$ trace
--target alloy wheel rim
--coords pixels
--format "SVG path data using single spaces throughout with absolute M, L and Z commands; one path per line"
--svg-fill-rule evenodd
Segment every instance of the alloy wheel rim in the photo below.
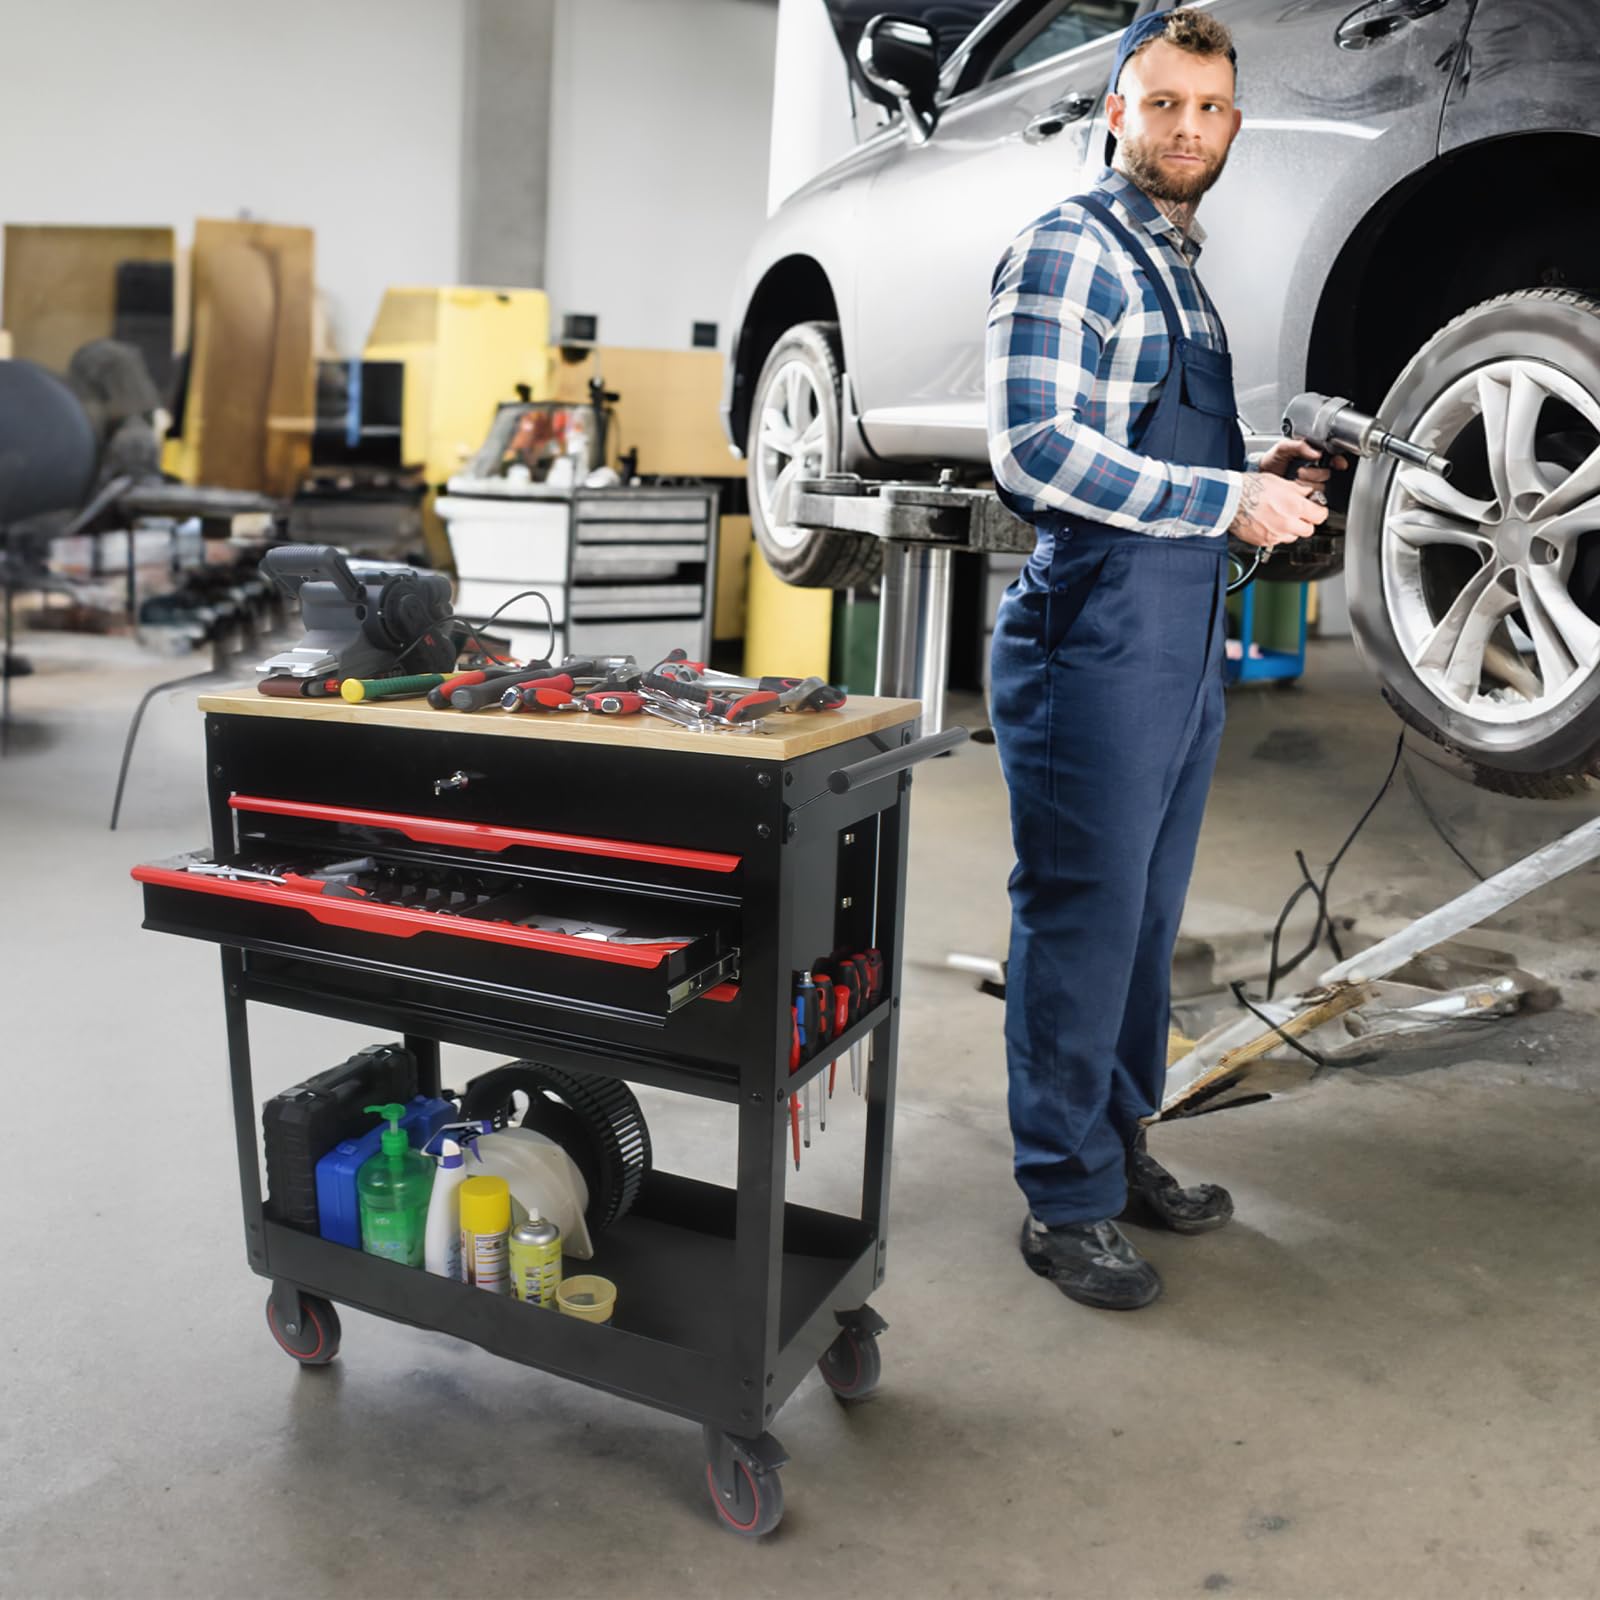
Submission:
M 797 358 L 781 365 L 766 391 L 759 419 L 755 453 L 757 493 L 767 531 L 781 548 L 793 549 L 805 540 L 809 530 L 781 521 L 776 513 L 781 499 L 797 479 L 823 475 L 827 445 L 827 423 L 819 392 L 810 368 Z
M 1542 361 L 1517 358 L 1491 362 L 1453 381 L 1424 411 L 1411 437 L 1486 478 L 1490 494 L 1476 497 L 1439 474 L 1419 466 L 1402 466 L 1393 474 L 1384 504 L 1381 556 L 1384 598 L 1399 646 L 1420 682 L 1440 701 L 1477 721 L 1510 729 L 1542 717 L 1575 695 L 1600 670 L 1600 629 L 1593 591 L 1573 593 L 1584 537 L 1600 530 L 1600 401 L 1562 370 Z M 1550 461 L 1548 428 L 1540 430 L 1553 402 L 1565 407 L 1597 441 L 1575 465 Z M 1482 423 L 1480 448 L 1473 423 Z

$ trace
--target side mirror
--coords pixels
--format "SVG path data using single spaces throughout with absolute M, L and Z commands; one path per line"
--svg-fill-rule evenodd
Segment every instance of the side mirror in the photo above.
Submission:
M 865 81 L 901 110 L 912 142 L 924 143 L 936 124 L 936 95 L 940 76 L 936 36 L 926 24 L 907 18 L 886 14 L 873 17 L 863 29 L 856 51 L 858 64 Z

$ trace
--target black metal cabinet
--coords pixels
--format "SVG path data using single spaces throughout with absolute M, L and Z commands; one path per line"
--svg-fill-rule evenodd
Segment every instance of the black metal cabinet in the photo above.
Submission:
M 458 1336 L 505 1356 L 680 1414 L 708 1426 L 708 1475 L 718 1512 L 739 1531 L 766 1531 L 782 1453 L 765 1429 L 809 1368 L 842 1339 L 869 1341 L 881 1325 L 864 1303 L 883 1277 L 899 997 L 910 764 L 933 750 L 913 741 L 914 702 L 856 702 L 829 718 L 789 718 L 775 735 L 705 735 L 616 724 L 582 738 L 540 723 L 519 730 L 450 713 L 292 705 L 219 695 L 205 705 L 212 862 L 268 873 L 273 881 L 192 874 L 186 860 L 135 869 L 145 885 L 146 927 L 220 943 L 248 1261 L 273 1282 L 276 1333 L 310 1294 Z M 435 1089 L 441 1041 L 737 1104 L 737 1185 L 725 1188 L 654 1171 L 630 1212 L 597 1238 L 593 1269 L 619 1285 L 614 1320 L 600 1326 L 554 1316 L 366 1255 L 274 1222 L 260 1190 L 248 1020 L 250 1002 L 284 1006 L 403 1033 Z M 870 1042 L 861 1209 L 851 1217 L 785 1203 L 790 1097 L 859 1039 Z M 834 950 L 880 949 L 885 990 L 853 1027 L 791 1070 L 792 998 L 796 975 Z M 645 931 L 638 954 L 619 961 L 557 933 L 512 943 L 494 909 L 533 904 Z M 377 862 L 399 882 L 414 874 L 436 901 L 376 909 L 360 896 L 325 897 L 298 876 L 349 856 Z M 854 767 L 861 778 L 841 793 L 829 775 Z

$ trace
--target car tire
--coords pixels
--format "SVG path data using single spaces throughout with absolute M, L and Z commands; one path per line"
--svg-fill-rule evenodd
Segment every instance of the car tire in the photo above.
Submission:
M 790 328 L 774 345 L 762 368 L 754 390 L 747 453 L 750 509 L 755 540 L 769 567 L 786 583 L 802 587 L 851 588 L 873 581 L 882 569 L 882 545 L 874 537 L 801 528 L 782 520 L 782 496 L 795 478 L 828 476 L 839 471 L 842 458 L 843 404 L 842 366 L 837 324 L 810 321 Z
M 1446 456 L 1454 466 L 1449 478 L 1383 458 L 1362 462 L 1351 495 L 1347 542 L 1348 600 L 1357 643 L 1398 715 L 1465 761 L 1479 786 L 1539 798 L 1572 794 L 1600 774 L 1600 299 L 1574 291 L 1541 287 L 1502 295 L 1470 308 L 1435 335 L 1402 371 L 1379 409 L 1385 426 Z

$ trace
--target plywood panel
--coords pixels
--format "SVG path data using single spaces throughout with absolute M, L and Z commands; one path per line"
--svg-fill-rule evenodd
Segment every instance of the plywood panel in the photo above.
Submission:
M 6 224 L 4 236 L 4 300 L 0 320 L 12 337 L 14 355 L 64 374 L 73 352 L 92 339 L 112 336 L 114 326 L 116 265 L 125 260 L 173 260 L 175 252 L 174 230 L 166 227 L 55 226 Z
M 204 220 L 197 221 L 191 263 L 193 290 L 193 337 L 190 386 L 185 425 L 185 476 L 196 482 L 289 495 L 309 463 L 314 411 L 313 305 L 314 299 L 314 237 L 310 229 L 265 223 Z
M 719 418 L 724 356 L 713 350 L 673 351 L 604 346 L 582 362 L 558 364 L 556 398 L 573 401 L 588 400 L 588 382 L 598 368 L 608 389 L 619 394 L 608 449 L 614 466 L 623 451 L 638 448 L 640 473 L 719 478 L 743 477 L 744 463 L 732 455 Z

